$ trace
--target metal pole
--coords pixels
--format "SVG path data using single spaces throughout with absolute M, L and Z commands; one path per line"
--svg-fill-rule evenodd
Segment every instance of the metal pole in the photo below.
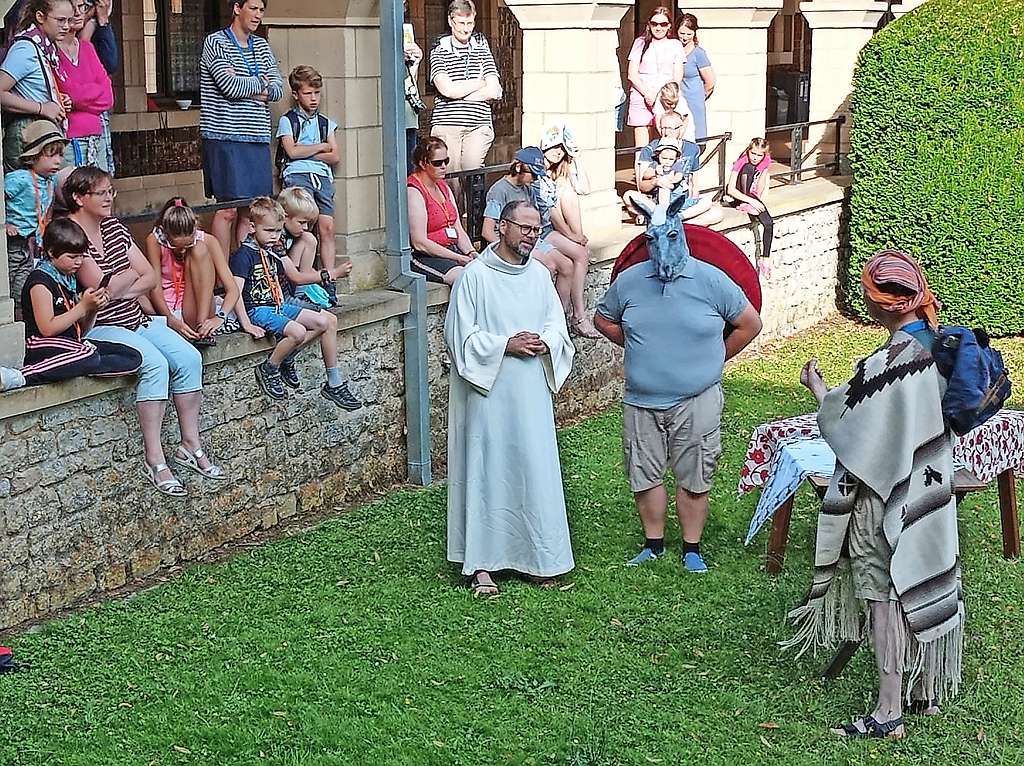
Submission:
M 430 406 L 428 392 L 426 283 L 424 277 L 411 271 L 406 192 L 406 161 L 404 81 L 406 72 L 403 49 L 403 4 L 398 0 L 382 0 L 380 28 L 384 198 L 386 248 L 389 286 L 406 291 L 410 300 L 409 312 L 403 318 L 403 336 L 407 445 L 407 476 L 411 483 L 425 486 L 431 484 Z

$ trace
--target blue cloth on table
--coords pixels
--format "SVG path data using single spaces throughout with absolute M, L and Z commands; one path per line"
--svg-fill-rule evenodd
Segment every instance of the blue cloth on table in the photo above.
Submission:
M 745 544 L 749 544 L 760 529 L 774 514 L 783 503 L 795 494 L 799 487 L 808 476 L 812 475 L 829 477 L 835 472 L 835 454 L 822 437 L 821 438 L 789 440 L 782 443 L 772 465 L 750 524 Z

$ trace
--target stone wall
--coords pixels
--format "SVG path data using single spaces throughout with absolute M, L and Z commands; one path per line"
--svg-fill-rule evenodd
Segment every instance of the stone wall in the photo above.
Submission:
M 344 413 L 318 396 L 323 374 L 318 350 L 308 349 L 299 356 L 302 390 L 282 403 L 271 403 L 257 389 L 252 370 L 270 346 L 237 334 L 205 352 L 205 399 L 201 424 L 206 448 L 225 468 L 233 480 L 223 486 L 179 470 L 191 495 L 182 501 L 156 494 L 143 476 L 141 441 L 128 382 L 85 379 L 0 394 L 0 629 L 46 616 L 91 595 L 114 589 L 174 564 L 195 559 L 225 543 L 293 517 L 327 511 L 379 494 L 405 479 L 405 415 L 401 322 L 409 301 L 403 294 L 380 290 L 347 296 L 339 317 L 341 361 L 354 391 L 368 406 L 354 413 Z M 807 185 L 778 195 L 776 270 L 765 291 L 765 339 L 778 338 L 812 325 L 833 312 L 844 189 Z M 556 402 L 557 419 L 564 424 L 617 403 L 621 396 L 621 351 L 606 342 L 580 339 L 574 372 Z M 444 477 L 448 365 L 443 350 L 444 287 L 430 291 L 428 331 L 429 387 L 432 406 L 434 477 Z M 606 287 L 615 255 L 641 230 L 627 226 L 614 241 L 595 247 L 587 300 L 593 306 Z M 751 232 L 742 215 L 726 229 L 752 255 Z M 163 442 L 170 455 L 178 439 L 173 410 L 165 425 Z

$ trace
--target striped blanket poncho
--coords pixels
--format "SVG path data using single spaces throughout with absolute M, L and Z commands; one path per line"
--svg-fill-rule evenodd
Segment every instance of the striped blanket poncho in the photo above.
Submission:
M 828 392 L 817 416 L 821 433 L 836 455 L 838 462 L 818 519 L 814 579 L 805 603 L 788 614 L 798 632 L 782 646 L 798 649 L 798 656 L 806 651 L 832 647 L 840 640 L 859 640 L 864 634 L 861 608 L 853 589 L 847 539 L 852 519 L 869 489 L 884 503 L 883 532 L 892 552 L 889 567 L 891 616 L 887 635 L 874 637 L 886 668 L 908 674 L 907 692 L 919 682 L 930 697 L 955 695 L 961 676 L 964 611 L 961 586 L 951 440 L 940 411 L 943 382 L 928 351 L 908 334 L 898 330 L 886 345 L 858 364 L 852 380 Z

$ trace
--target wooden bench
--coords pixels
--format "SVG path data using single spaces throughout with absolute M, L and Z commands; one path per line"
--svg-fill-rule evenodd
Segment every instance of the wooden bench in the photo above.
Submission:
M 1003 544 L 1003 554 L 1006 559 L 1020 558 L 1021 544 L 1014 471 L 1007 470 L 997 476 Z M 795 495 L 785 501 L 774 514 L 767 548 L 766 569 L 769 574 L 778 575 L 783 568 Z M 967 470 L 961 469 L 954 474 L 954 492 L 958 506 L 968 493 L 985 490 L 990 485 L 980 480 Z M 819 497 L 823 497 L 830 481 L 830 477 L 809 476 L 809 480 Z

